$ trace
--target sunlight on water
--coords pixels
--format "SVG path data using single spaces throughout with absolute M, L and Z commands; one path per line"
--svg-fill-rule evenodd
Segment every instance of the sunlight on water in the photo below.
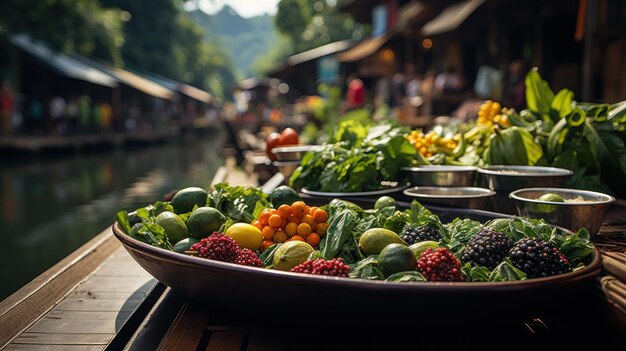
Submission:
M 215 136 L 201 136 L 202 140 L 155 145 L 148 148 L 102 152 L 90 155 L 70 155 L 9 166 L 0 166 L 0 249 L 0 301 L 11 294 L 112 224 L 115 214 L 120 210 L 132 211 L 137 208 L 162 199 L 168 192 L 188 186 L 197 186 L 208 188 L 217 169 L 223 161 L 216 152 L 222 141 Z

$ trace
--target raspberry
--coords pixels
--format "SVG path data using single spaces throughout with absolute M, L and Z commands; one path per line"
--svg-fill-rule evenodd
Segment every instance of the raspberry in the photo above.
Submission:
M 350 267 L 345 264 L 341 258 L 328 260 L 322 259 L 308 260 L 297 266 L 291 269 L 291 272 L 300 273 L 319 275 L 335 276 L 342 277 L 349 277 L 348 273 L 350 272 Z
M 418 271 L 429 281 L 446 281 L 451 282 L 460 281 L 464 281 L 461 271 L 461 265 L 458 259 L 446 248 L 439 248 L 435 249 L 429 248 L 419 258 L 417 266 Z
M 239 253 L 235 261 L 236 264 L 254 267 L 262 267 L 262 264 L 257 254 L 251 250 L 246 248 L 242 248 L 239 252 Z
M 190 251 L 198 251 L 198 256 L 206 258 L 220 261 L 234 263 L 238 256 L 240 249 L 237 243 L 231 238 L 219 232 L 215 232 L 207 238 L 204 238 L 190 247 Z

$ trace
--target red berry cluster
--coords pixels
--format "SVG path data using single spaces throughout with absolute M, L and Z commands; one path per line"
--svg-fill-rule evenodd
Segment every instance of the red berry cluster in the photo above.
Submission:
M 428 281 L 443 281 L 452 282 L 465 281 L 461 272 L 461 265 L 458 259 L 446 248 L 440 248 L 434 249 L 430 248 L 423 253 L 418 260 L 417 269 Z
M 295 267 L 291 269 L 291 272 L 310 274 L 318 275 L 322 275 L 342 277 L 348 277 L 348 273 L 350 272 L 350 267 L 344 263 L 340 257 L 336 259 L 327 260 L 325 259 L 310 259 Z
M 226 235 L 215 231 L 213 234 L 206 238 L 201 239 L 198 243 L 193 244 L 189 250 L 198 252 L 198 256 L 219 261 L 239 264 L 248 266 L 259 267 L 263 266 L 257 254 L 250 250 L 245 248 L 240 248 L 239 246 L 233 239 Z

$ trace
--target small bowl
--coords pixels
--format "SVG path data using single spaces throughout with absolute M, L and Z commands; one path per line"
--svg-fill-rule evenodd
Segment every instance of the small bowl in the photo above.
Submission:
M 300 161 L 306 152 L 311 151 L 318 149 L 318 145 L 289 145 L 287 146 L 282 146 L 274 148 L 270 151 L 276 156 L 276 160 L 281 162 L 288 161 Z
M 286 180 L 290 178 L 292 174 L 295 170 L 300 164 L 300 160 L 295 160 L 297 161 L 274 161 L 273 164 L 283 175 Z
M 413 186 L 433 186 L 456 187 L 470 187 L 474 186 L 475 178 L 477 171 L 477 167 L 471 166 L 436 165 L 426 165 L 428 166 L 408 167 L 404 167 L 401 169 Z
M 408 197 L 416 199 L 421 203 L 449 207 L 455 207 L 477 209 L 486 209 L 489 205 L 489 199 L 497 193 L 489 189 L 476 187 L 441 187 L 419 186 L 404 190 L 403 194 Z
M 601 226 L 605 215 L 611 203 L 617 201 L 612 196 L 602 193 L 575 189 L 542 187 L 530 188 L 519 189 L 510 193 L 509 197 L 516 202 L 517 211 L 520 216 L 547 220 L 548 223 L 560 226 L 575 232 L 584 227 L 588 230 L 592 239 L 596 237 L 598 231 Z M 560 202 L 539 200 L 538 198 L 547 193 L 559 194 L 566 202 Z M 575 200 L 583 199 L 579 202 Z
M 534 187 L 563 187 L 567 178 L 574 173 L 570 170 L 561 168 L 538 166 L 504 165 L 496 165 L 478 168 L 479 179 L 478 184 L 497 192 L 493 199 L 493 207 L 495 211 L 511 214 L 516 214 L 516 209 L 515 202 L 509 198 L 509 192 L 519 189 Z

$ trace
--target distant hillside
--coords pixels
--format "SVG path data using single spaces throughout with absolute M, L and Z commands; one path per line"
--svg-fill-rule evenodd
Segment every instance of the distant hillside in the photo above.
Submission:
M 213 15 L 208 15 L 200 10 L 196 10 L 189 13 L 190 17 L 198 24 L 207 30 L 207 35 L 218 35 L 218 41 L 225 47 L 229 49 L 235 65 L 242 78 L 246 78 L 252 75 L 251 68 L 258 57 L 268 51 L 272 44 L 276 39 L 271 16 L 267 14 L 250 18 L 243 18 L 233 9 L 226 5 L 217 13 Z M 212 37 L 207 39 L 212 40 L 217 39 Z

